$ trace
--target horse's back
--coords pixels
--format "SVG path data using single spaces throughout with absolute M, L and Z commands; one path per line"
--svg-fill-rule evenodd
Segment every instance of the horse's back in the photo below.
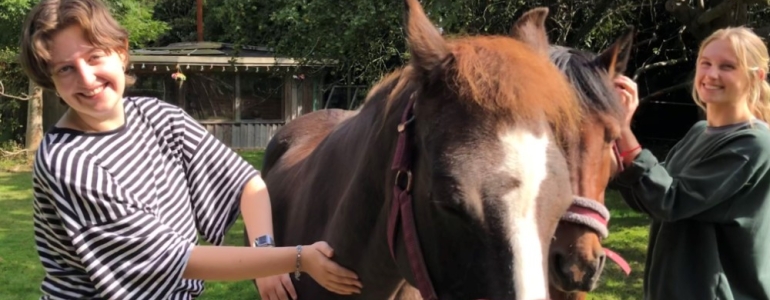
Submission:
M 273 135 L 265 149 L 261 171 L 261 175 L 266 183 L 271 202 L 274 223 L 281 222 L 286 219 L 291 198 L 286 192 L 297 188 L 303 184 L 294 180 L 298 176 L 297 172 L 287 172 L 290 166 L 294 166 L 299 162 L 305 159 L 317 146 L 340 123 L 356 113 L 339 109 L 326 109 L 313 112 L 300 116 L 284 125 Z M 278 238 L 284 226 L 275 225 L 275 237 Z M 247 232 L 244 231 L 245 245 L 250 245 Z
M 297 241 L 302 235 L 316 236 L 323 226 L 307 227 L 305 222 L 310 222 L 306 220 L 301 222 L 297 219 L 305 219 L 311 206 L 306 203 L 307 199 L 314 198 L 307 195 L 313 195 L 311 180 L 312 172 L 307 172 L 308 164 L 314 164 L 308 158 L 339 124 L 358 112 L 338 109 L 329 109 L 317 111 L 303 115 L 289 122 L 276 133 L 269 143 L 265 151 L 262 173 L 271 199 L 272 213 L 276 243 L 280 245 Z
M 355 114 L 355 112 L 338 109 L 326 109 L 309 113 L 301 116 L 289 122 L 276 132 L 269 142 L 265 150 L 262 169 L 261 172 L 263 177 L 269 177 L 269 171 L 281 161 L 294 162 L 305 158 L 333 129 L 338 124 L 349 117 Z

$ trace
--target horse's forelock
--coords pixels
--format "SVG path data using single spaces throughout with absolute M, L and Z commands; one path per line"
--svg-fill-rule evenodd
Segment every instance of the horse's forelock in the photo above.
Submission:
M 582 108 L 596 114 L 600 114 L 614 118 L 617 121 L 621 121 L 624 115 L 624 110 L 619 100 L 618 96 L 610 84 L 609 73 L 597 59 L 597 55 L 572 48 L 557 46 L 551 46 L 550 58 L 554 64 L 562 71 L 574 88 Z
M 536 123 L 546 119 L 552 126 L 558 137 L 574 136 L 582 117 L 580 107 L 572 88 L 560 72 L 546 57 L 535 52 L 527 45 L 519 41 L 506 37 L 488 36 L 490 37 L 472 37 L 455 40 L 451 43 L 454 60 L 452 66 L 453 86 L 461 100 L 476 104 L 493 115 L 501 116 L 503 121 L 519 123 Z

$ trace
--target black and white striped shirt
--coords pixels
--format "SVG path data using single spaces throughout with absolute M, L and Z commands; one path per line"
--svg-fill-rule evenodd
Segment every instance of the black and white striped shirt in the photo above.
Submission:
M 36 155 L 33 174 L 35 241 L 46 274 L 41 286 L 44 299 L 191 299 L 203 292 L 203 281 L 182 279 L 182 274 L 193 246 L 197 244 L 199 234 L 212 244 L 221 245 L 226 231 L 240 214 L 240 196 L 245 183 L 259 172 L 210 134 L 193 119 L 177 107 L 154 98 L 124 98 L 126 122 L 124 126 L 111 132 L 91 134 L 56 127 L 46 134 Z

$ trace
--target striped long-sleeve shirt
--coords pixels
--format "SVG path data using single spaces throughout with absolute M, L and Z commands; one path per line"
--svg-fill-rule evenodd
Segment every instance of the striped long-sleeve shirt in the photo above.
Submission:
M 41 287 L 44 299 L 191 299 L 203 292 L 203 282 L 181 278 L 192 247 L 198 243 L 198 233 L 211 244 L 219 245 L 240 212 L 239 207 L 241 193 L 245 183 L 260 173 L 211 135 L 181 109 L 155 98 L 124 98 L 126 122 L 122 127 L 111 132 L 91 134 L 56 127 L 46 134 L 36 155 L 33 174 L 35 240 L 41 262 L 46 272 Z

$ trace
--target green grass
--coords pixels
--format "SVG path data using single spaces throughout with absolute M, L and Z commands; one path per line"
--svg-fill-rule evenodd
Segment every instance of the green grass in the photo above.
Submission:
M 31 177 L 30 172 L 9 172 L 0 170 L 0 299 L 39 299 L 39 284 L 44 275 L 38 259 L 34 245 L 32 223 L 32 205 Z M 648 219 L 629 210 L 616 193 L 610 192 L 607 196 L 607 203 L 613 216 L 610 225 L 611 234 L 605 246 L 617 252 L 629 261 L 633 270 L 630 276 L 626 277 L 615 264 L 608 263 L 599 288 L 588 299 L 642 299 L 642 274 L 646 245 Z M 200 299 L 260 299 L 250 280 L 238 282 L 206 282 L 206 290 Z M 226 245 L 242 245 L 243 224 L 240 218 L 227 234 L 225 241 Z M 240 152 L 242 157 L 260 169 L 263 152 Z
M 38 285 L 43 276 L 43 271 L 38 260 L 34 242 L 31 216 L 32 212 L 31 180 L 29 173 L 0 173 L 0 299 L 39 299 Z
M 611 218 L 609 226 L 610 234 L 603 246 L 616 252 L 629 262 L 632 271 L 627 277 L 617 265 L 608 260 L 602 278 L 600 287 L 589 295 L 588 299 L 619 300 L 643 299 L 642 290 L 643 274 L 647 245 L 649 219 L 645 216 L 631 210 L 623 201 L 618 193 L 614 191 L 608 191 L 606 197 L 606 204 L 611 214 Z

